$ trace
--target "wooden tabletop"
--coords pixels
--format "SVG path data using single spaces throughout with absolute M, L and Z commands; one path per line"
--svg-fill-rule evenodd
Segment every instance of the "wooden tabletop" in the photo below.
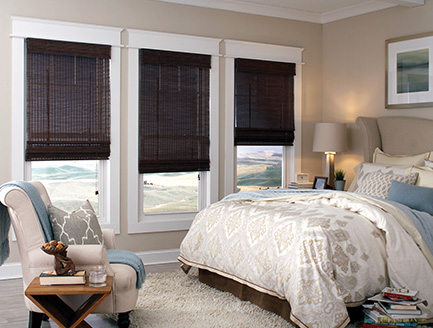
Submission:
M 106 282 L 106 286 L 100 287 L 89 287 L 89 277 L 86 277 L 86 284 L 45 285 L 40 285 L 39 277 L 35 277 L 27 288 L 25 292 L 26 295 L 63 295 L 86 294 L 106 294 L 111 292 L 112 284 L 113 280 L 113 276 L 107 276 Z

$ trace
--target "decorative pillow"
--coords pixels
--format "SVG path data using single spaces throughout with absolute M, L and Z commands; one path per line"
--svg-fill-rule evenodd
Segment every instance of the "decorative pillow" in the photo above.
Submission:
M 388 197 L 388 194 L 392 181 L 397 180 L 397 181 L 409 184 L 415 184 L 417 177 L 417 173 L 406 174 L 404 175 L 399 175 L 391 173 L 384 173 L 379 171 L 377 172 L 367 173 L 363 180 L 354 191 L 354 192 L 366 194 L 373 196 L 379 197 L 385 199 Z
M 407 206 L 413 209 L 429 213 L 431 215 L 433 215 L 433 188 L 429 188 L 417 186 L 406 184 L 396 181 L 392 181 L 389 193 L 388 199 L 402 204 Z
M 427 159 L 431 152 L 420 153 L 422 154 L 408 155 L 393 155 L 385 153 L 378 148 L 376 148 L 373 154 L 372 162 L 378 164 L 394 165 L 405 166 L 421 166 L 424 164 L 424 160 Z
M 48 206 L 48 212 L 52 227 L 55 241 L 61 241 L 65 244 L 70 245 L 97 244 L 104 244 L 103 234 L 96 215 L 92 206 L 87 199 L 81 207 L 70 214 L 50 204 Z
M 418 174 L 418 178 L 415 185 L 419 186 L 433 188 L 433 168 L 425 166 L 423 167 L 412 167 L 409 171 L 409 173 L 416 173 Z
M 428 160 L 424 160 L 424 166 L 427 167 L 433 168 L 433 161 Z
M 376 172 L 389 173 L 401 175 L 406 174 L 411 172 L 407 171 L 413 166 L 392 166 L 379 164 L 365 163 L 361 163 L 354 168 L 355 173 L 355 177 L 348 190 L 349 191 L 354 191 L 361 183 L 362 185 L 363 180 L 368 173 Z

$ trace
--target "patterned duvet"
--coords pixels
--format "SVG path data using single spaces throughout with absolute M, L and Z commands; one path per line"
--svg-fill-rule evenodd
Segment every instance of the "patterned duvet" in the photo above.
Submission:
M 292 308 L 291 319 L 301 327 L 345 327 L 349 321 L 346 306 L 358 305 L 387 285 L 404 286 L 421 291 L 420 295 L 429 301 L 430 307 L 424 308 L 433 318 L 433 257 L 420 235 L 406 214 L 397 208 L 383 201 L 352 193 L 333 192 L 291 195 L 279 198 L 259 200 L 231 200 L 214 203 L 198 214 L 181 246 L 179 260 L 187 265 L 206 269 L 245 284 L 259 291 L 288 300 Z

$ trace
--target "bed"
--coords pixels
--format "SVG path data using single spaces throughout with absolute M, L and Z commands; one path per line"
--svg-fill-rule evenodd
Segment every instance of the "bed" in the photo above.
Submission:
M 202 282 L 226 291 L 276 313 L 300 327 L 344 327 L 350 322 L 349 309 L 359 306 L 386 286 L 403 286 L 420 291 L 420 296 L 428 300 L 430 305 L 423 307 L 429 318 L 433 318 L 433 242 L 433 120 L 402 117 L 359 118 L 355 121 L 362 132 L 365 162 L 356 167 L 356 176 L 348 192 L 287 190 L 240 193 L 226 196 L 222 201 L 212 204 L 198 214 L 181 245 L 179 258 L 186 272 L 191 267 L 199 268 L 199 277 Z

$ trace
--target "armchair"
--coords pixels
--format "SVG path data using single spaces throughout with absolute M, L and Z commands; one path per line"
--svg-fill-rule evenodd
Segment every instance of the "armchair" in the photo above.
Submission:
M 118 327 L 129 327 L 129 313 L 135 306 L 138 296 L 136 272 L 132 267 L 124 264 L 109 264 L 106 248 L 115 250 L 116 246 L 114 231 L 110 229 L 103 229 L 105 245 L 69 245 L 68 250 L 68 255 L 74 262 L 78 270 L 88 270 L 93 266 L 98 264 L 105 265 L 108 274 L 114 276 L 112 294 L 97 307 L 93 313 L 118 313 Z M 15 233 L 21 257 L 24 291 L 32 280 L 43 271 L 53 269 L 54 257 L 43 252 L 40 248 L 45 242 L 44 235 L 35 210 L 29 197 L 23 190 L 17 187 L 8 186 L 0 189 L 0 202 L 6 205 Z M 25 304 L 29 311 L 29 327 L 40 327 L 43 312 L 25 296 Z M 31 182 L 37 189 L 46 207 L 51 203 L 48 193 L 41 182 Z M 77 302 L 76 295 L 65 296 L 65 301 L 73 307 Z

